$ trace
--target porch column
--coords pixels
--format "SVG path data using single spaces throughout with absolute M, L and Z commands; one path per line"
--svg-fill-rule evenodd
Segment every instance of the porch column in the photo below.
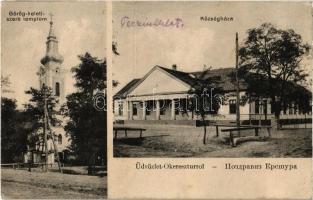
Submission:
M 156 120 L 160 120 L 160 101 L 158 100 L 156 100 Z
M 142 119 L 145 120 L 146 120 L 146 101 L 143 101 L 142 104 L 143 105 L 142 112 L 143 112 L 142 115 L 143 116 Z
M 264 113 L 264 108 L 263 104 L 264 104 L 263 98 L 260 98 L 259 101 L 259 113 L 261 117 Z
M 133 118 L 133 105 L 132 101 L 129 101 L 129 119 L 132 120 Z
M 273 114 L 271 112 L 272 108 L 271 105 L 272 107 L 271 102 L 271 101 L 270 98 L 267 102 L 267 108 L 268 106 L 267 113 L 268 114 Z
M 286 115 L 289 115 L 290 104 L 288 104 L 286 110 Z
M 291 111 L 291 115 L 294 115 L 295 114 L 295 110 L 294 105 L 295 107 L 294 103 L 291 103 L 290 107 L 291 105 L 290 109 Z
M 251 119 L 252 109 L 251 104 L 252 106 L 252 102 L 248 102 L 249 108 L 249 115 L 248 113 L 249 120 L 249 124 L 251 124 Z
M 171 120 L 175 120 L 176 116 L 175 115 L 175 99 L 172 99 L 171 106 Z

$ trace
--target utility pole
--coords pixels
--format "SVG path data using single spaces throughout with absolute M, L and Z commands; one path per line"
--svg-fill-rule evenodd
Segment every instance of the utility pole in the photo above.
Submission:
M 236 74 L 235 72 L 236 76 L 236 124 L 238 129 L 240 126 L 240 99 L 239 86 L 238 69 L 239 68 L 238 65 L 239 56 L 238 53 L 238 32 L 236 32 Z M 240 136 L 240 131 L 238 132 L 239 134 Z
M 44 130 L 43 128 L 44 137 L 45 153 L 45 171 L 47 171 L 48 167 L 48 149 L 47 132 L 47 115 L 46 110 L 47 106 L 46 93 L 46 87 L 44 84 L 43 88 L 44 96 Z
M 55 136 L 52 130 L 51 129 L 49 118 L 47 108 L 45 108 L 46 110 L 46 116 L 48 120 L 47 122 L 49 131 L 50 132 L 50 136 L 51 136 L 54 149 L 54 152 L 57 158 L 58 166 L 60 173 L 63 173 L 61 165 L 60 158 L 58 152 L 57 146 L 55 142 Z

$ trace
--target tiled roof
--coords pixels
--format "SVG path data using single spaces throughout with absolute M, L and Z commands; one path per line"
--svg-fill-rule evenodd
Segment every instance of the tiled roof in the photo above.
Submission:
M 141 79 L 134 79 L 127 84 L 120 90 L 114 95 L 114 99 L 126 98 L 127 95 L 130 89 L 138 83 Z
M 235 73 L 235 68 L 221 68 L 219 69 L 213 69 L 208 71 L 203 75 L 202 79 L 205 79 L 215 77 L 219 77 L 220 80 L 218 85 L 225 91 L 234 91 L 236 90 Z M 240 90 L 244 90 L 247 89 L 247 83 L 242 79 L 240 79 L 239 82 L 239 88 Z M 200 77 L 203 73 L 204 72 L 195 72 L 193 73 L 196 77 Z
M 197 72 L 190 72 L 188 73 L 170 69 L 168 68 L 160 67 L 177 78 L 183 81 L 188 84 L 192 87 L 196 84 L 196 79 L 198 78 L 199 79 L 206 80 L 206 79 L 215 77 L 219 80 L 218 82 L 218 86 L 222 88 L 223 88 L 224 91 L 235 91 L 236 89 L 236 82 L 234 81 L 235 73 L 235 68 L 225 68 L 215 69 L 209 70 L 205 72 L 201 71 Z M 239 86 L 240 90 L 244 90 L 247 89 L 247 85 L 244 80 L 239 80 Z
M 206 79 L 215 77 L 219 79 L 218 84 L 218 86 L 222 88 L 225 91 L 235 91 L 236 89 L 236 85 L 232 77 L 234 77 L 235 68 L 227 68 L 213 69 L 209 70 L 206 72 L 201 71 L 197 72 L 184 72 L 167 68 L 159 66 L 156 66 L 159 68 L 165 71 L 175 77 L 179 79 L 192 87 L 197 83 L 197 79 L 199 79 L 206 80 Z M 126 96 L 130 91 L 141 79 L 134 79 L 121 89 L 114 97 L 115 98 L 125 98 Z M 244 80 L 240 80 L 239 82 L 239 86 L 240 90 L 244 90 L 247 89 L 247 85 Z
M 162 67 L 158 67 L 164 70 L 177 78 L 188 84 L 188 85 L 193 86 L 195 83 L 195 78 L 193 78 L 192 74 L 180 71 L 174 70 L 168 68 Z

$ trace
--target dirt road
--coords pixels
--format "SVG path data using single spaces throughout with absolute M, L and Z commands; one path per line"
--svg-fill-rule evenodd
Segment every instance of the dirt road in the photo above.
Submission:
M 40 172 L 29 172 L 25 170 L 1 169 L 1 191 L 3 199 L 68 199 L 102 199 L 106 198 L 107 192 L 107 177 L 103 177 L 80 175 L 76 175 L 62 174 L 51 172 L 46 173 Z
M 271 138 L 268 138 L 263 141 L 251 141 L 240 144 L 236 147 L 230 147 L 228 139 L 230 135 L 221 133 L 218 139 L 215 135 L 215 129 L 209 128 L 208 131 L 208 135 L 207 144 L 202 144 L 202 138 L 203 132 L 202 128 L 179 127 L 159 126 L 152 127 L 147 127 L 147 129 L 142 140 L 137 135 L 130 133 L 127 139 L 120 134 L 120 138 L 114 141 L 114 156 L 119 157 L 235 157 L 312 157 L 312 129 L 288 129 L 276 131 L 273 131 Z M 260 134 L 265 137 L 267 133 L 264 129 Z M 255 133 L 247 133 L 251 135 Z

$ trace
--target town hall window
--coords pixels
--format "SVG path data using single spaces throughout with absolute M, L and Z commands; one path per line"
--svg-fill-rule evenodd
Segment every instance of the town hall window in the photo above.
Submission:
M 271 114 L 274 114 L 275 112 L 274 106 L 275 106 L 273 101 L 271 101 Z M 284 108 L 283 106 L 283 110 L 286 110 Z
M 132 107 L 133 111 L 133 115 L 137 116 L 137 105 L 139 104 L 133 104 L 133 109 Z
M 167 102 L 164 100 L 160 100 L 160 115 L 165 115 L 166 105 Z
M 118 104 L 118 115 L 121 116 L 123 115 L 123 104 L 124 103 L 120 102 Z
M 55 84 L 55 96 L 60 96 L 60 85 L 57 81 Z
M 294 109 L 293 104 L 289 104 L 289 115 L 293 115 L 294 113 Z
M 175 115 L 179 115 L 180 101 L 178 100 L 173 100 L 175 101 L 174 105 L 175 103 L 175 109 L 174 107 L 175 111 Z
M 146 115 L 150 115 L 151 114 L 151 110 L 152 112 L 155 107 L 154 102 L 154 101 L 149 100 L 148 102 L 147 100 L 146 109 Z
M 255 100 L 255 114 L 259 114 L 259 110 L 260 104 L 259 100 Z
M 236 114 L 236 100 L 229 100 L 229 114 Z

